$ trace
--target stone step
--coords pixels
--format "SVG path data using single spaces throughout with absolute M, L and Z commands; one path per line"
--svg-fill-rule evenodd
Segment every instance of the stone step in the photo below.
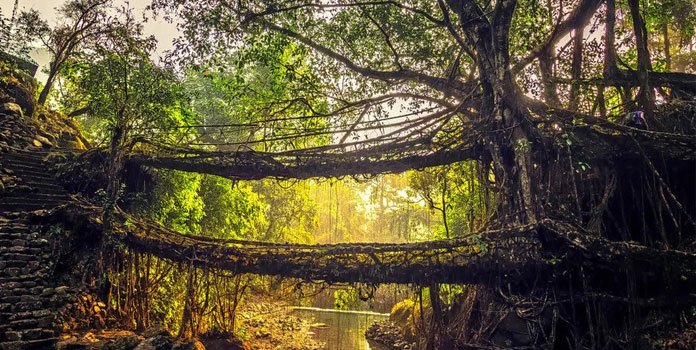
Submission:
M 10 212 L 0 212 L 0 218 L 0 222 L 8 222 L 13 221 L 25 223 L 25 216 L 23 215 Z M 2 220 L 9 220 L 7 221 L 1 221 Z
M 62 187 L 53 184 L 46 186 L 47 185 L 42 186 L 42 185 L 31 186 L 30 184 L 25 183 L 20 187 L 16 188 L 12 188 L 5 194 L 9 194 L 13 193 L 18 195 L 22 194 L 30 196 L 36 193 L 48 194 L 53 195 L 68 195 L 69 193 Z M 3 197 L 1 194 L 0 198 Z
M 21 193 L 17 195 L 14 194 L 6 196 L 0 197 L 0 204 L 7 203 L 7 204 L 12 203 L 39 204 L 47 203 L 48 204 L 54 204 L 58 203 L 61 204 L 69 200 L 71 198 L 63 195 L 45 195 L 41 193 L 37 193 L 34 195 L 28 195 L 24 193 Z
M 21 240 L 27 239 L 30 235 L 29 231 L 21 232 L 15 232 L 11 233 L 4 231 L 0 229 L 0 247 L 8 247 L 7 241 L 12 241 L 20 239 Z M 14 246 L 15 241 L 11 244 Z
M 17 169 L 25 169 L 32 170 L 41 169 L 45 169 L 47 164 L 51 164 L 49 162 L 41 160 L 18 159 L 6 158 L 0 158 L 0 162 L 2 162 L 3 166 L 10 168 Z
M 11 276 L 5 277 L 0 275 L 0 280 L 3 284 L 10 283 L 20 283 L 23 287 L 28 288 L 39 287 L 43 288 L 48 286 L 50 283 L 44 280 L 50 276 L 46 269 L 43 270 L 38 270 L 29 274 L 15 277 Z M 2 297 L 2 302 L 11 302 L 13 306 L 14 311 L 35 311 L 40 309 L 33 308 L 37 305 L 51 302 L 48 300 L 40 299 L 40 303 L 34 303 L 22 300 L 18 302 L 11 300 L 16 300 L 17 297 L 22 298 L 29 297 L 26 295 L 20 295 L 18 296 L 14 296 L 15 299 L 7 299 L 9 298 L 13 298 L 12 296 Z M 35 277 L 35 275 L 39 274 L 44 277 L 39 278 Z
M 15 171 L 14 176 L 20 179 L 25 181 L 30 179 L 35 180 L 43 181 L 47 183 L 53 183 L 58 182 L 53 172 L 45 170 L 41 171 Z
M 12 246 L 8 247 L 0 247 L 0 255 L 11 254 L 32 254 L 36 255 L 43 254 L 44 252 L 43 248 L 28 246 Z
M 18 210 L 25 207 L 38 208 L 50 208 L 58 206 L 65 204 L 68 200 L 49 200 L 35 201 L 30 199 L 14 198 L 4 198 L 0 200 L 0 206 L 7 209 L 15 209 L 16 206 Z
M 20 217 L 15 217 L 3 215 L 0 212 L 0 227 L 29 226 L 29 225 L 28 221 L 24 218 Z
M 19 249 L 22 248 L 33 248 L 37 246 L 28 245 L 27 239 L 29 239 L 29 233 L 16 233 L 10 234 L 4 233 L 0 235 L 0 255 L 4 255 L 12 253 L 24 253 L 20 250 L 27 250 L 25 249 Z M 20 244 L 20 241 L 25 242 Z
M 34 202 L 30 200 L 11 199 L 7 200 L 2 199 L 4 200 L 0 200 L 0 212 L 4 211 L 15 212 L 31 211 L 43 209 L 50 209 L 62 205 L 66 203 L 66 201 L 54 201 Z
M 49 298 L 55 294 L 55 289 L 53 288 L 40 286 L 36 286 L 31 288 L 19 288 L 12 290 L 5 290 L 1 295 L 13 295 L 22 296 L 29 295 L 45 297 Z M 12 319 L 14 320 L 23 319 L 34 319 L 38 317 L 30 314 L 19 315 L 15 314 Z
M 38 311 L 45 310 L 45 306 L 41 303 L 31 302 L 24 302 L 20 301 L 20 302 L 7 303 L 12 307 L 8 312 L 11 317 L 17 313 L 37 312 Z M 8 305 L 6 304 L 0 304 L 1 305 Z
M 17 164 L 11 164 L 6 167 L 13 171 L 13 175 L 21 177 L 24 175 L 30 175 L 41 176 L 48 175 L 54 178 L 54 170 L 48 169 L 45 165 L 33 167 L 30 167 L 22 165 L 18 166 Z
M 14 199 L 29 200 L 33 202 L 41 202 L 48 201 L 46 202 L 57 201 L 66 201 L 70 200 L 70 196 L 66 192 L 60 193 L 46 193 L 42 191 L 40 192 L 29 193 L 25 192 L 16 192 L 12 191 L 6 193 L 2 196 L 0 196 L 0 201 L 9 201 Z
M 4 159 L 0 158 L 0 164 L 2 164 L 2 167 L 8 168 L 14 172 L 19 172 L 24 170 L 37 171 L 45 170 L 51 168 L 51 163 L 46 161 L 38 160 L 24 160 L 8 159 Z
M 29 174 L 17 174 L 17 175 L 21 180 L 26 181 L 31 181 L 35 183 L 54 184 L 56 181 L 55 177 L 51 174 L 44 173 L 39 175 Z
M 0 233 L 8 234 L 12 233 L 16 233 L 20 234 L 23 233 L 27 233 L 30 231 L 28 226 L 24 225 L 20 225 L 12 223 L 10 223 L 6 224 L 0 225 Z
M 27 237 L 15 239 L 11 241 L 12 245 L 8 245 L 8 240 L 0 240 L 3 244 L 0 248 L 0 262 L 17 261 L 31 261 L 31 258 L 24 256 L 29 255 L 36 259 L 40 258 L 36 254 L 42 254 L 43 252 L 50 244 L 48 240 L 44 238 L 37 238 L 33 239 L 28 236 Z M 3 273 L 2 269 L 0 269 L 0 273 Z
M 52 324 L 55 319 L 56 318 L 52 315 L 42 317 L 38 317 L 18 318 L 14 317 L 10 320 L 8 330 L 13 331 L 21 330 L 38 329 L 51 329 Z
M 54 156 L 60 156 L 61 154 L 76 153 L 63 150 L 52 148 L 54 149 L 48 149 L 32 147 L 30 148 L 21 150 L 15 149 L 8 152 L 3 153 L 3 156 L 14 159 L 39 160 L 43 161 Z
M 47 190 L 50 190 L 64 192 L 65 190 L 63 187 L 54 183 L 50 183 L 43 181 L 39 182 L 35 181 L 27 181 L 25 180 L 22 185 L 27 186 L 33 189 L 36 189 L 38 193 L 39 192 L 43 192 Z
M 7 167 L 22 166 L 30 168 L 39 168 L 44 167 L 47 162 L 41 159 L 37 159 L 15 158 L 5 158 L 0 155 L 0 163 Z
M 27 267 L 35 270 L 39 268 L 40 262 L 33 260 L 36 257 L 32 256 L 32 260 L 10 260 L 6 259 L 0 248 L 0 266 L 4 266 L 4 267 L 0 274 L 2 274 L 4 270 L 11 268 L 22 268 Z M 17 253 L 13 253 L 9 255 L 13 255 Z M 11 277 L 16 277 L 15 275 Z
M 26 330 L 39 328 L 41 329 L 45 328 L 49 328 L 53 325 L 54 318 L 51 316 L 40 318 L 32 318 L 16 320 L 10 322 L 9 325 L 13 330 Z
M 58 338 L 52 337 L 38 340 L 24 341 L 20 341 L 0 342 L 0 350 L 52 350 L 55 348 L 55 344 L 58 342 Z
M 30 162 L 35 163 L 39 162 L 43 162 L 48 153 L 38 152 L 16 151 L 12 152 L 6 152 L 2 154 L 2 158 L 10 160 L 14 160 Z

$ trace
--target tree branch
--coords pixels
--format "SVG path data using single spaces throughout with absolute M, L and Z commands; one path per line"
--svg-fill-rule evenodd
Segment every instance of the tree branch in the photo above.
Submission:
M 512 73 L 517 74 L 526 66 L 532 62 L 542 54 L 552 49 L 555 44 L 572 31 L 586 26 L 589 21 L 596 12 L 603 0 L 583 0 L 570 14 L 567 19 L 556 26 L 551 34 L 543 44 L 532 50 L 530 54 L 519 61 L 512 67 Z
M 446 79 L 431 76 L 421 73 L 406 69 L 402 69 L 395 71 L 382 71 L 360 66 L 355 63 L 347 57 L 298 33 L 283 27 L 277 25 L 264 19 L 256 19 L 256 23 L 267 29 L 272 30 L 294 39 L 310 47 L 320 53 L 341 63 L 349 69 L 363 76 L 391 83 L 396 83 L 400 81 L 409 81 L 418 82 L 447 95 L 459 95 L 459 93 L 453 93 L 453 90 L 460 92 L 467 90 L 467 84 L 455 81 L 451 82 Z

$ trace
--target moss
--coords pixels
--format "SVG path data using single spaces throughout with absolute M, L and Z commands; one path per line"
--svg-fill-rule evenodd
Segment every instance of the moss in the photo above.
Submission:
M 8 63 L 0 60 L 0 103 L 11 102 L 17 103 L 23 110 L 25 115 L 29 117 L 33 116 L 36 109 L 36 97 L 37 83 L 34 78 L 14 65 Z

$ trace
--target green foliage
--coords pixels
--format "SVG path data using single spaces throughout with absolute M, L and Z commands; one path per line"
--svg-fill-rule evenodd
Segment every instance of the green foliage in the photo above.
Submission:
M 300 137 L 285 141 L 283 137 L 305 130 L 321 130 L 326 127 L 326 121 L 320 116 L 327 111 L 326 96 L 317 93 L 315 88 L 317 77 L 308 69 L 306 51 L 296 44 L 292 44 L 275 36 L 270 36 L 263 40 L 231 54 L 216 58 L 204 66 L 189 70 L 183 86 L 191 100 L 192 109 L 196 114 L 200 125 L 219 125 L 201 130 L 204 144 L 213 144 L 226 149 L 235 149 L 234 144 L 243 141 L 252 142 L 251 146 L 263 151 L 271 151 L 326 144 L 330 139 L 325 136 Z M 262 142 L 266 140 L 275 140 L 272 142 Z
M 261 181 L 250 184 L 244 183 L 235 183 L 227 179 L 208 175 L 201 175 L 175 171 L 155 171 L 154 176 L 155 188 L 133 205 L 135 210 L 183 233 L 230 239 L 251 239 L 267 241 L 302 243 L 310 243 L 314 241 L 313 234 L 316 224 L 316 215 L 313 202 L 308 198 L 307 187 L 282 185 L 269 181 Z
M 316 214 L 317 210 L 316 204 L 309 197 L 309 187 L 305 184 L 295 184 L 291 182 L 266 180 L 253 182 L 253 191 L 258 194 L 263 206 L 264 220 L 258 220 L 258 230 L 251 236 L 261 241 L 308 243 L 314 243 L 315 239 L 313 234 L 317 224 Z
M 411 172 L 408 179 L 410 189 L 418 196 L 423 199 L 430 209 L 438 211 L 441 216 L 444 211 L 451 237 L 463 236 L 475 231 L 483 225 L 488 215 L 488 209 L 486 193 L 480 182 L 477 172 L 477 164 L 473 163 L 461 163 L 448 166 L 431 168 L 416 172 Z M 444 223 L 441 219 L 437 237 L 445 237 Z
M 378 177 L 372 180 L 366 190 L 369 196 L 368 220 L 367 236 L 371 238 L 367 241 L 398 242 L 430 239 L 434 237 L 433 233 L 437 231 L 438 220 L 419 199 L 408 190 L 408 174 L 390 175 Z
M 125 57 L 115 53 L 106 53 L 104 58 L 88 66 L 88 70 L 78 77 L 77 85 L 82 96 L 88 96 L 89 113 L 81 118 L 85 127 L 95 140 L 104 142 L 110 133 L 119 125 L 129 130 L 132 138 L 147 135 L 149 140 L 170 140 L 175 136 L 165 132 L 169 127 L 182 125 L 188 117 L 182 107 L 185 102 L 177 81 L 171 71 L 154 65 L 143 52 L 130 57 Z
M 421 299 L 415 295 L 411 298 L 405 299 L 395 304 L 392 308 L 390 314 L 390 321 L 392 322 L 401 329 L 405 338 L 411 340 L 415 340 L 420 332 L 426 325 L 422 325 L 422 321 L 428 322 L 431 313 L 429 297 L 429 291 L 426 289 L 421 292 L 422 304 L 422 310 L 421 307 Z
M 518 2 L 518 16 L 514 16 L 510 31 L 511 35 L 510 41 L 514 43 L 511 48 L 511 55 L 521 58 L 536 47 L 543 43 L 554 26 L 554 20 L 553 9 L 548 6 L 549 2 L 544 3 L 534 0 L 523 0 Z
M 19 68 L 17 64 L 12 62 L 7 62 L 0 59 L 0 87 L 5 88 L 12 85 L 21 86 L 25 89 L 29 88 L 33 89 L 36 85 L 36 80 L 30 75 L 25 71 Z
M 347 289 L 339 289 L 334 292 L 334 309 L 339 310 L 349 310 L 357 308 L 361 301 L 359 295 L 358 290 L 354 288 L 349 288 Z
M 199 194 L 202 175 L 175 171 L 157 171 L 155 174 L 155 187 L 151 194 L 150 200 L 140 210 L 147 214 L 157 221 L 168 226 L 179 232 L 191 234 L 201 234 L 201 220 L 204 215 L 204 203 Z
M 0 47 L 4 52 L 15 55 L 27 60 L 32 60 L 29 56 L 29 52 L 31 48 L 31 44 L 37 35 L 48 30 L 48 26 L 47 22 L 41 19 L 37 11 L 33 10 L 27 11 L 23 11 L 19 13 L 13 12 L 10 18 L 5 17 L 0 8 Z
M 199 194 L 204 202 L 203 216 L 201 220 L 201 229 L 204 234 L 217 238 L 238 239 L 247 237 L 264 225 L 266 219 L 263 212 L 264 204 L 258 195 L 249 184 L 235 183 L 227 179 L 214 176 L 202 176 Z

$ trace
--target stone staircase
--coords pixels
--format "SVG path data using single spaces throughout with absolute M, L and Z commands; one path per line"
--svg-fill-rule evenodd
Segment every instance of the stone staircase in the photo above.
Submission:
M 63 187 L 59 185 L 48 164 L 44 159 L 48 153 L 42 150 L 16 150 L 0 154 L 0 161 L 3 167 L 10 170 L 13 176 L 19 179 L 20 184 L 0 196 L 0 212 L 22 212 L 54 208 L 67 202 L 70 198 L 68 194 Z
M 71 199 L 67 192 L 58 182 L 45 158 L 48 154 L 42 149 L 30 149 L 20 150 L 12 149 L 0 153 L 0 163 L 5 173 L 9 173 L 14 179 L 13 185 L 0 194 L 0 350 L 54 349 L 57 338 L 55 319 L 57 305 L 55 296 L 65 292 L 51 285 L 52 269 L 52 246 L 47 235 L 34 230 L 26 218 L 28 213 L 38 210 L 55 208 Z

